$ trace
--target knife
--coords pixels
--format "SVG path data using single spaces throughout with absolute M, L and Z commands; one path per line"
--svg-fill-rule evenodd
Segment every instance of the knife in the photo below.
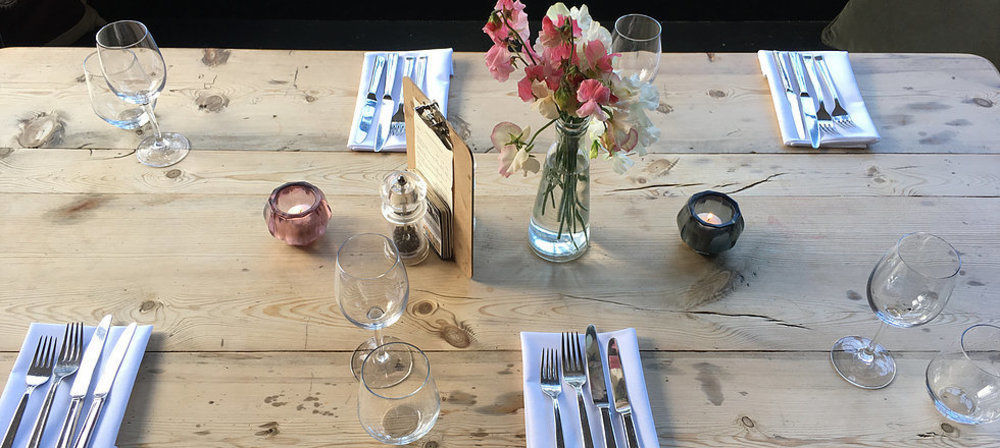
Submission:
M 388 56 L 388 62 L 386 68 L 386 81 L 382 100 L 379 113 L 378 132 L 375 149 L 376 152 L 381 151 L 389 135 L 391 120 L 394 109 L 394 101 L 392 95 L 395 86 L 395 82 L 398 60 L 398 54 L 391 52 Z
M 96 366 L 104 347 L 111 322 L 113 316 L 105 315 L 96 328 L 84 352 L 79 369 L 77 373 L 70 391 L 71 402 L 68 412 L 63 422 L 55 448 L 68 448 L 71 444 L 74 433 L 79 419 L 81 407 L 89 389 Z
M 805 126 L 808 132 L 811 145 L 814 149 L 819 148 L 820 144 L 820 138 L 818 120 L 816 115 L 817 111 L 816 97 L 808 80 L 808 75 L 805 71 L 804 62 L 800 54 L 796 53 L 785 53 L 789 56 L 793 70 L 796 76 L 801 104 L 804 118 Z
M 771 51 L 771 56 L 779 75 L 779 82 L 784 89 L 786 98 L 792 111 L 792 116 L 796 130 L 798 139 L 804 139 L 807 137 L 805 132 L 802 113 L 801 100 L 796 94 L 793 88 L 792 80 L 790 78 L 789 73 L 782 59 L 777 51 Z
M 366 139 L 371 127 L 375 112 L 375 108 L 378 103 L 377 90 L 380 84 L 383 70 L 386 61 L 384 55 L 378 55 L 375 59 L 373 70 L 370 78 L 368 91 L 364 105 L 361 112 L 361 118 L 359 124 L 359 131 L 356 135 L 355 142 L 360 143 Z
M 585 341 L 588 371 L 588 382 L 590 386 L 592 398 L 595 405 L 600 411 L 603 423 L 603 431 L 606 448 L 617 448 L 610 413 L 610 407 L 605 380 L 604 365 L 600 350 L 600 344 L 597 338 L 597 334 L 595 325 L 588 325 L 586 332 Z
M 640 448 L 637 437 L 633 419 L 631 406 L 629 401 L 627 387 L 617 343 L 615 338 L 611 338 L 608 343 L 607 351 L 607 355 L 609 371 L 615 408 L 622 421 L 622 425 L 626 432 L 629 448 Z
M 137 327 L 137 323 L 131 323 L 121 334 L 109 355 L 102 369 L 93 394 L 93 400 L 80 435 L 73 448 L 87 448 L 96 429 L 96 424 L 101 411 L 113 384 L 114 380 L 127 352 Z
M 415 78 L 414 80 L 418 87 L 422 90 L 426 89 L 426 70 L 428 62 L 428 57 L 425 55 L 418 57 L 416 64 L 415 71 Z

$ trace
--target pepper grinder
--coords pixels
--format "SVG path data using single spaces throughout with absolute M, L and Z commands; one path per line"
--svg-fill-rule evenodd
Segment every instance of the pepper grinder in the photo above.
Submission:
M 389 233 L 404 264 L 409 266 L 418 264 L 425 259 L 429 251 L 429 242 L 423 230 L 423 219 L 426 212 L 426 200 L 427 188 L 426 183 L 416 172 L 406 171 L 394 171 L 383 180 L 380 191 L 382 200 L 382 213 L 389 225 Z

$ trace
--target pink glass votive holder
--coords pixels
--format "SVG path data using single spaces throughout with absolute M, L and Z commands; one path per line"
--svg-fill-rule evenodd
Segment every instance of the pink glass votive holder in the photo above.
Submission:
M 268 229 L 272 236 L 281 240 L 290 245 L 303 246 L 310 244 L 325 234 L 327 225 L 332 215 L 332 211 L 322 191 L 313 185 L 306 182 L 291 182 L 282 185 L 272 191 L 264 208 L 264 216 Z

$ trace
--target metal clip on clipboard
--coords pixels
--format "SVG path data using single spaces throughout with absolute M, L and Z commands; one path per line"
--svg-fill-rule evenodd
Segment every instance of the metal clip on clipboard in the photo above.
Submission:
M 436 101 L 426 104 L 420 104 L 414 107 L 415 111 L 419 116 L 437 135 L 448 150 L 453 150 L 448 124 L 445 118 L 441 112 L 438 103 Z

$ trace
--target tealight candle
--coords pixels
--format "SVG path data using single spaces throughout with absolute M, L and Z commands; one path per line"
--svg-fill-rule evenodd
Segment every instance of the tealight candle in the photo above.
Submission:
M 735 244 L 744 227 L 744 221 L 737 203 L 730 197 L 722 193 L 711 191 L 703 191 L 692 196 L 677 215 L 677 222 L 682 240 L 695 251 L 704 255 L 714 255 L 732 248 Z
M 291 245 L 304 246 L 313 242 L 325 234 L 327 225 L 332 215 L 332 211 L 322 191 L 308 182 L 291 182 L 280 186 L 273 190 L 264 208 L 264 217 L 269 231 L 271 235 Z

